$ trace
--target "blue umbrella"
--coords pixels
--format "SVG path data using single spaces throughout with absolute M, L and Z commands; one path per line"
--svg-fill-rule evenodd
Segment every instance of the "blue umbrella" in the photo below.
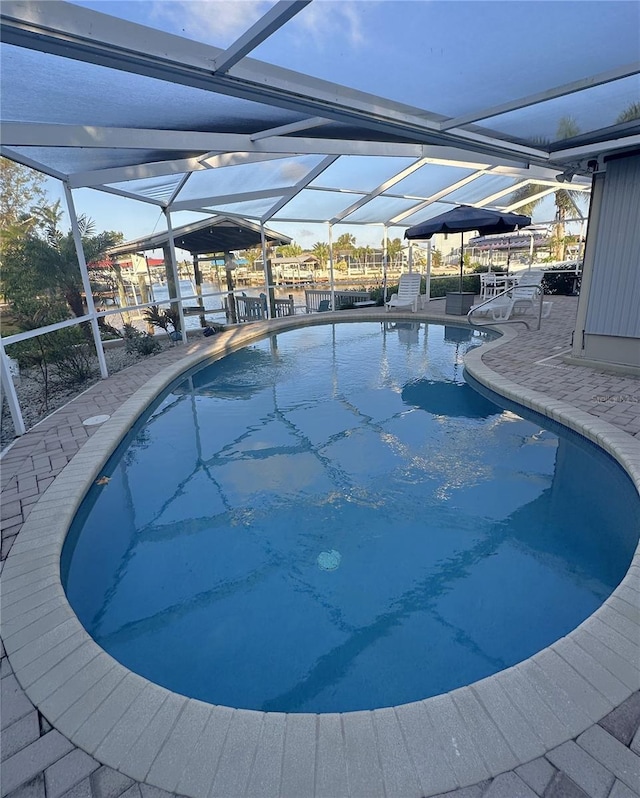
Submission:
M 453 233 L 458 232 L 462 233 L 460 253 L 460 291 L 462 294 L 462 285 L 464 232 L 471 231 L 477 231 L 484 235 L 507 233 L 531 224 L 531 217 L 512 213 L 495 211 L 464 205 L 460 205 L 446 212 L 409 228 L 405 232 L 405 239 L 430 239 L 435 233 Z

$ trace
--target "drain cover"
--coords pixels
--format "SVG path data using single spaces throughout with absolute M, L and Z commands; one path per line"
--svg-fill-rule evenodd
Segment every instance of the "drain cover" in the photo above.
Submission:
M 86 426 L 90 426 L 102 424 L 110 418 L 110 415 L 98 415 L 85 419 L 82 423 Z
M 327 551 L 324 551 L 319 554 L 317 558 L 317 564 L 320 569 L 330 571 L 335 570 L 339 567 L 341 560 L 341 554 L 335 550 L 331 550 Z

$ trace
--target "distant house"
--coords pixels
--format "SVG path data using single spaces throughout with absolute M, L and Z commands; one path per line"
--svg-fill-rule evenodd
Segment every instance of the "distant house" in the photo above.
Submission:
M 310 253 L 289 257 L 285 257 L 277 255 L 271 259 L 273 268 L 278 267 L 293 268 L 305 266 L 307 268 L 318 268 L 320 264 L 318 258 Z M 254 263 L 254 269 L 263 269 L 263 264 L 262 259 L 257 259 Z
M 314 278 L 314 273 L 320 266 L 318 259 L 310 253 L 297 256 L 283 257 L 277 256 L 271 259 L 272 275 L 276 284 L 291 284 L 307 282 L 312 282 Z M 254 269 L 259 270 L 263 270 L 263 262 L 261 258 L 253 262 Z

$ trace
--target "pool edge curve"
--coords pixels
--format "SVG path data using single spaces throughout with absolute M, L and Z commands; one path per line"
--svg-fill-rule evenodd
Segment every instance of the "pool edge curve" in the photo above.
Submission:
M 625 690 L 629 696 L 640 686 L 638 674 L 640 623 L 624 610 L 630 595 L 638 597 L 639 547 L 622 582 L 598 610 L 568 635 L 519 664 L 450 693 L 396 707 L 327 715 L 268 713 L 214 706 L 175 694 L 129 671 L 104 652 L 85 631 L 68 603 L 60 581 L 60 556 L 69 526 L 85 494 L 114 449 L 151 402 L 182 373 L 204 361 L 218 359 L 266 335 L 318 324 L 406 319 L 404 315 L 359 310 L 339 314 L 314 314 L 233 328 L 217 335 L 209 345 L 188 346 L 186 356 L 161 371 L 123 403 L 71 460 L 35 505 L 13 546 L 2 571 L 2 635 L 14 673 L 28 696 L 57 730 L 101 762 L 135 779 L 166 790 L 200 798 L 207 778 L 214 779 L 218 763 L 236 748 L 238 775 L 248 785 L 254 769 L 253 759 L 240 754 L 245 742 L 256 752 L 268 729 L 274 739 L 298 741 L 290 756 L 282 753 L 281 785 L 291 779 L 307 783 L 327 756 L 363 768 L 369 760 L 397 770 L 398 783 L 415 784 L 415 795 L 432 795 L 470 785 L 526 763 L 581 733 L 613 709 Z M 640 443 L 630 435 L 576 407 L 509 381 L 483 363 L 482 355 L 517 336 L 513 329 L 501 328 L 502 337 L 466 353 L 465 368 L 482 385 L 583 435 L 619 461 L 640 493 Z M 176 771 L 175 760 L 179 752 L 189 760 L 190 770 Z M 444 324 L 443 318 L 420 312 L 414 320 Z M 385 765 L 391 750 L 397 751 L 393 761 Z

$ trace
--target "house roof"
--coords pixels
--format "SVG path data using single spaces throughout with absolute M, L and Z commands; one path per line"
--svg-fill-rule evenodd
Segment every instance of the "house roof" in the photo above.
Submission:
M 192 211 L 253 219 L 257 223 L 328 221 L 334 224 L 380 224 L 403 227 L 419 223 L 459 203 L 516 211 L 522 205 L 516 190 L 532 184 L 538 197 L 564 187 L 589 192 L 591 171 L 608 156 L 639 145 L 639 120 L 617 121 L 620 112 L 638 97 L 637 2 L 577 3 L 567 52 L 554 53 L 552 70 L 543 57 L 533 66 L 529 47 L 513 47 L 505 36 L 500 47 L 490 47 L 491 25 L 486 22 L 488 10 L 502 8 L 516 37 L 527 27 L 533 5 L 541 15 L 551 15 L 556 4 L 464 2 L 464 27 L 478 32 L 476 58 L 485 69 L 440 71 L 427 46 L 411 56 L 424 85 L 407 73 L 385 82 L 391 98 L 372 93 L 390 67 L 379 53 L 372 55 L 368 92 L 322 79 L 326 63 L 310 62 L 314 77 L 249 57 L 309 3 L 278 3 L 227 48 L 214 47 L 65 2 L 5 0 L 1 8 L 3 66 L 1 120 L 2 154 L 65 181 L 71 189 L 91 188 L 175 212 Z M 397 3 L 406 29 L 428 30 L 436 11 L 462 4 L 434 3 Z M 581 118 L 581 133 L 562 137 L 559 121 L 573 114 Z M 441 32 L 443 52 L 455 53 L 459 29 Z M 366 4 L 356 4 L 353 14 L 364 14 Z

